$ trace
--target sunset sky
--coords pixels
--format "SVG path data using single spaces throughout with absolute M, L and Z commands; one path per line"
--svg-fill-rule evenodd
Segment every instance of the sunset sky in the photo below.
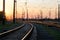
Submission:
M 39 14 L 40 16 L 40 10 L 42 10 L 43 14 L 43 18 L 48 17 L 49 19 L 49 12 L 51 9 L 51 18 L 55 18 L 55 10 L 57 14 L 58 12 L 58 4 L 57 0 L 27 0 L 27 4 L 28 2 L 27 6 L 28 10 L 29 18 L 33 18 Z M 21 18 L 22 14 L 22 12 L 25 12 L 25 19 L 26 17 L 26 8 L 25 4 L 26 0 L 17 0 L 17 14 L 18 18 Z M 5 7 L 6 12 L 5 10 L 6 14 L 6 16 L 9 20 L 10 19 L 12 18 L 13 10 L 13 0 L 5 0 L 6 4 L 6 9 Z M 3 0 L 0 0 L 0 11 L 4 10 L 3 9 Z M 59 1 L 60 0 L 58 0 L 58 1 Z

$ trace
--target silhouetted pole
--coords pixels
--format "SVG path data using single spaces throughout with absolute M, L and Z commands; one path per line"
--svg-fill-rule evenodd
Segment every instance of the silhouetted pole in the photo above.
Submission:
M 51 19 L 51 8 L 49 11 L 49 19 Z
M 24 10 L 22 13 L 22 20 L 24 20 L 25 14 Z
M 22 22 L 24 20 L 25 16 L 25 11 L 23 6 L 22 11 Z
M 27 10 L 27 21 L 28 19 L 28 8 Z
M 17 0 L 16 2 L 16 20 L 17 18 Z
M 13 23 L 15 23 L 15 6 L 16 0 L 14 0 L 13 12 Z
M 24 15 L 22 11 L 22 21 L 23 19 L 23 15 Z
M 55 9 L 55 19 L 57 19 L 57 9 Z
M 27 15 L 27 22 L 28 20 L 28 11 L 27 4 L 27 0 L 26 0 L 25 5 L 26 5 L 26 9 L 27 13 L 26 11 Z
M 1 23 L 5 24 L 5 0 L 3 0 L 3 22 Z
M 37 16 L 37 17 L 39 21 L 39 13 Z
M 43 16 L 42 11 L 43 10 L 40 10 L 41 18 L 41 20 Z

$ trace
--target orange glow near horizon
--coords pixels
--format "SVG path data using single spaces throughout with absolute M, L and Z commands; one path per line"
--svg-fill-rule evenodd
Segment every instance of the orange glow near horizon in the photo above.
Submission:
M 47 18 L 49 18 L 48 14 L 49 16 L 49 11 L 51 7 L 51 15 L 52 13 L 51 18 L 55 18 L 55 8 L 57 13 L 58 13 L 58 8 L 57 4 L 58 6 L 57 0 L 27 0 L 27 4 L 28 2 L 27 6 L 29 15 L 29 18 L 35 18 L 36 15 L 37 17 L 38 13 L 40 16 L 40 11 L 38 10 L 42 10 L 43 14 L 43 18 L 45 18 L 47 15 Z M 5 9 L 6 14 L 6 18 L 10 20 L 11 18 L 12 20 L 13 10 L 13 0 L 5 0 L 6 4 Z M 26 17 L 26 10 L 25 6 L 26 8 L 25 3 L 26 0 L 17 0 L 17 18 L 21 18 L 23 16 L 21 15 L 24 9 L 25 15 L 25 19 Z M 3 5 L 3 0 L 0 0 L 0 11 L 2 11 L 3 7 L 2 9 Z M 58 15 L 57 14 L 57 16 L 58 16 Z

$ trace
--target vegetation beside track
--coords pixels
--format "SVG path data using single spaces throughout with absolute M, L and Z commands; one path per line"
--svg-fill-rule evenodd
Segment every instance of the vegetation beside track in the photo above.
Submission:
M 7 23 L 4 25 L 0 24 L 0 32 L 6 31 L 11 29 L 15 27 L 16 26 L 18 26 L 22 24 L 23 23 Z
M 37 26 L 39 30 L 39 27 L 41 31 L 41 29 L 47 32 L 48 34 L 48 35 L 52 36 L 54 40 L 60 40 L 60 28 L 52 27 L 54 26 L 49 26 L 37 23 L 39 24 Z

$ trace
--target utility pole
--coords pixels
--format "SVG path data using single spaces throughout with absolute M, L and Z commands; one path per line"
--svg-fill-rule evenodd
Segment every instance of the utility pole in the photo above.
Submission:
M 5 22 L 5 0 L 3 0 L 3 21 L 2 23 L 4 26 Z
M 26 0 L 25 4 L 26 8 L 27 18 L 27 22 L 28 20 L 28 11 L 27 4 L 27 0 Z
M 16 3 L 15 7 L 16 5 L 16 20 L 17 18 L 17 0 Z
M 57 19 L 57 7 L 55 10 L 55 19 Z
M 16 0 L 14 0 L 13 12 L 13 23 L 15 23 L 15 6 Z
M 22 13 L 22 20 L 24 20 L 25 14 L 24 10 Z
M 39 15 L 39 13 L 37 16 L 38 22 L 40 18 Z
M 23 6 L 22 8 L 22 20 L 24 20 L 25 16 L 25 11 Z
M 39 21 L 39 15 L 38 13 L 37 18 Z
M 49 11 L 49 19 L 51 19 L 51 8 Z
M 40 12 L 40 14 L 41 20 L 43 16 L 42 11 L 41 9 Z

